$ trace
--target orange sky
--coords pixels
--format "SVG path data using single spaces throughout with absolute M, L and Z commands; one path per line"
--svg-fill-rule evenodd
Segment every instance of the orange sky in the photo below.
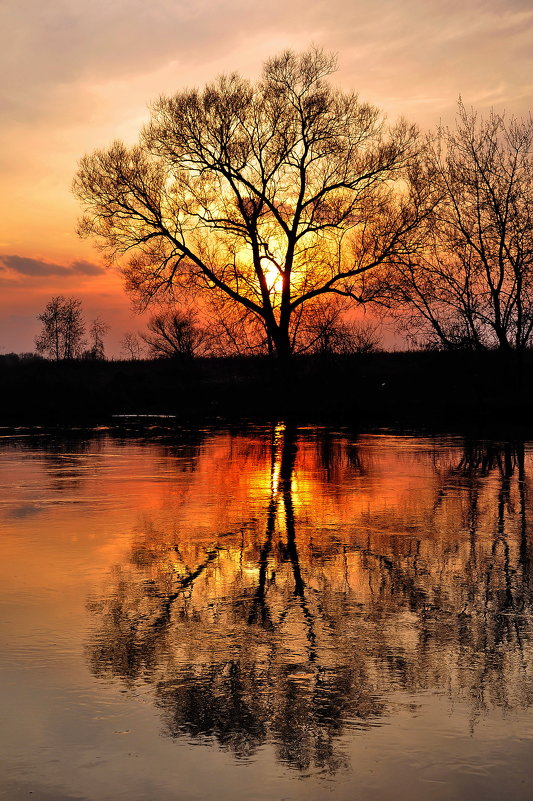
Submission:
M 359 90 L 361 98 L 377 104 L 392 118 L 402 114 L 428 128 L 442 119 L 452 121 L 457 96 L 483 111 L 491 107 L 522 115 L 530 109 L 533 90 L 532 39 L 533 9 L 529 0 L 449 0 L 445 3 L 410 0 L 273 0 L 262 5 L 233 0 L 95 0 L 90 4 L 72 0 L 4 0 L 0 8 L 0 25 L 4 33 L 0 57 L 3 80 L 0 90 L 0 353 L 31 350 L 39 325 L 36 317 L 52 294 L 80 296 L 89 320 L 99 314 L 111 325 L 107 352 L 118 356 L 118 342 L 126 331 L 141 330 L 143 321 L 133 315 L 118 276 L 102 270 L 98 252 L 74 234 L 78 208 L 69 188 L 80 156 L 119 137 L 132 142 L 147 115 L 147 103 L 156 96 L 209 80 L 221 72 L 237 70 L 250 77 L 257 76 L 263 60 L 286 46 L 300 51 L 312 43 L 339 53 L 338 84 Z

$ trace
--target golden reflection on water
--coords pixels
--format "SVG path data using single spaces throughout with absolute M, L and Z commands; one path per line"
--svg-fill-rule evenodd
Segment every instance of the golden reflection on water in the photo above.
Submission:
M 315 767 L 333 774 L 345 765 L 341 735 L 394 720 L 394 693 L 439 692 L 467 704 L 472 731 L 479 719 L 497 709 L 509 712 L 531 706 L 533 695 L 530 482 L 531 457 L 520 443 L 447 442 L 386 436 L 355 439 L 323 430 L 312 431 L 279 424 L 265 435 L 207 434 L 184 457 L 182 451 L 160 449 L 160 469 L 171 480 L 157 488 L 159 503 L 143 513 L 126 556 L 114 565 L 100 590 L 88 599 L 93 624 L 86 648 L 86 658 L 96 678 L 114 677 L 132 688 L 143 682 L 153 687 L 167 735 L 215 742 L 240 758 L 252 756 L 266 742 L 274 743 L 278 760 L 303 772 Z

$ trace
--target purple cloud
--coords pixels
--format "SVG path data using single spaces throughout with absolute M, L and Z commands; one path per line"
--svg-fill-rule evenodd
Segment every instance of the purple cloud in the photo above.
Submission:
M 78 260 L 71 263 L 70 270 L 79 273 L 87 275 L 97 275 L 102 273 L 105 271 L 102 267 L 90 262 L 83 260 Z
M 4 268 L 9 268 L 23 276 L 41 277 L 54 276 L 97 275 L 104 272 L 103 268 L 95 264 L 82 260 L 74 261 L 68 266 L 61 265 L 51 262 L 14 255 L 1 255 L 0 260 Z

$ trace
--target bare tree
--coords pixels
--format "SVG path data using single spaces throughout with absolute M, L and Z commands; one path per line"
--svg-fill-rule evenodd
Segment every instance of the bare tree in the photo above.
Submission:
M 209 337 L 206 330 L 198 324 L 196 313 L 189 309 L 180 309 L 176 307 L 170 307 L 162 310 L 151 318 L 147 325 L 148 333 L 142 333 L 141 338 L 147 345 L 151 356 L 169 358 L 190 358 L 201 355 L 205 355 L 209 350 Z
M 104 336 L 109 332 L 110 328 L 98 315 L 91 323 L 89 327 L 90 348 L 84 352 L 84 357 L 90 359 L 104 360 L 105 358 Z
M 357 95 L 334 89 L 326 79 L 335 70 L 335 59 L 316 48 L 299 55 L 287 51 L 267 62 L 261 80 L 254 85 L 235 74 L 222 77 L 202 90 L 181 91 L 172 98 L 162 97 L 153 105 L 152 118 L 135 148 L 116 142 L 108 149 L 82 158 L 73 189 L 87 211 L 79 227 L 80 235 L 94 237 L 111 261 L 128 255 L 129 261 L 123 268 L 127 288 L 143 306 L 172 287 L 199 290 L 229 299 L 261 327 L 272 351 L 284 360 L 290 357 L 293 325 L 305 303 L 331 293 L 366 302 L 364 275 L 379 268 L 389 268 L 420 249 L 417 227 L 431 214 L 433 189 L 417 159 L 419 144 L 417 129 L 403 121 L 388 128 L 377 108 L 360 101 Z
M 121 349 L 121 355 L 130 360 L 138 360 L 142 357 L 143 347 L 140 340 L 139 335 L 134 332 L 126 332 L 120 341 Z
M 318 353 L 324 355 L 366 353 L 378 350 L 380 342 L 380 327 L 378 321 L 354 320 L 349 314 L 349 306 L 342 300 L 328 298 L 318 303 L 308 305 L 295 332 L 294 352 L 305 352 Z
M 432 172 L 442 198 L 437 214 L 433 245 L 426 250 L 424 258 L 401 266 L 401 278 L 395 297 L 403 308 L 403 319 L 411 334 L 422 341 L 448 348 L 475 348 L 497 347 L 503 350 L 522 350 L 530 344 L 533 331 L 533 119 L 515 120 L 492 112 L 488 119 L 482 119 L 460 102 L 456 130 L 442 129 L 431 154 Z
M 71 359 L 79 357 L 85 344 L 84 336 L 85 332 L 81 300 L 74 298 L 66 298 L 62 296 L 56 296 L 49 301 L 44 310 L 37 318 L 43 323 L 42 331 L 35 340 L 37 351 L 57 361 Z

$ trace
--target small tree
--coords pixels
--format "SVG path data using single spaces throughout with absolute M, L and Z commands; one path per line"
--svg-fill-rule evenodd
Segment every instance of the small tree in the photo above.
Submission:
M 88 359 L 105 360 L 104 336 L 109 332 L 110 328 L 100 317 L 96 317 L 91 323 L 89 328 L 90 348 L 84 352 L 84 357 Z
M 81 300 L 74 298 L 66 298 L 62 296 L 56 296 L 49 301 L 44 310 L 37 318 L 44 324 L 42 330 L 36 339 L 36 348 L 39 353 L 45 354 L 55 361 L 73 359 L 79 357 L 85 344 L 84 338 L 85 330 Z
M 200 355 L 204 355 L 208 350 L 208 342 L 209 338 L 206 331 L 198 323 L 193 310 L 171 307 L 161 311 L 150 319 L 147 325 L 148 333 L 141 334 L 141 338 L 147 345 L 151 356 L 169 358 L 190 358 Z
M 138 360 L 142 357 L 143 349 L 138 333 L 133 332 L 126 332 L 120 341 L 121 349 L 121 355 L 125 356 L 126 359 L 132 360 Z
M 378 350 L 380 341 L 379 326 L 378 322 L 371 322 L 364 320 L 352 320 L 348 314 L 349 310 L 345 302 L 333 300 L 327 300 L 309 307 L 298 328 L 295 348 L 296 352 L 308 352 L 324 355 L 366 353 Z

